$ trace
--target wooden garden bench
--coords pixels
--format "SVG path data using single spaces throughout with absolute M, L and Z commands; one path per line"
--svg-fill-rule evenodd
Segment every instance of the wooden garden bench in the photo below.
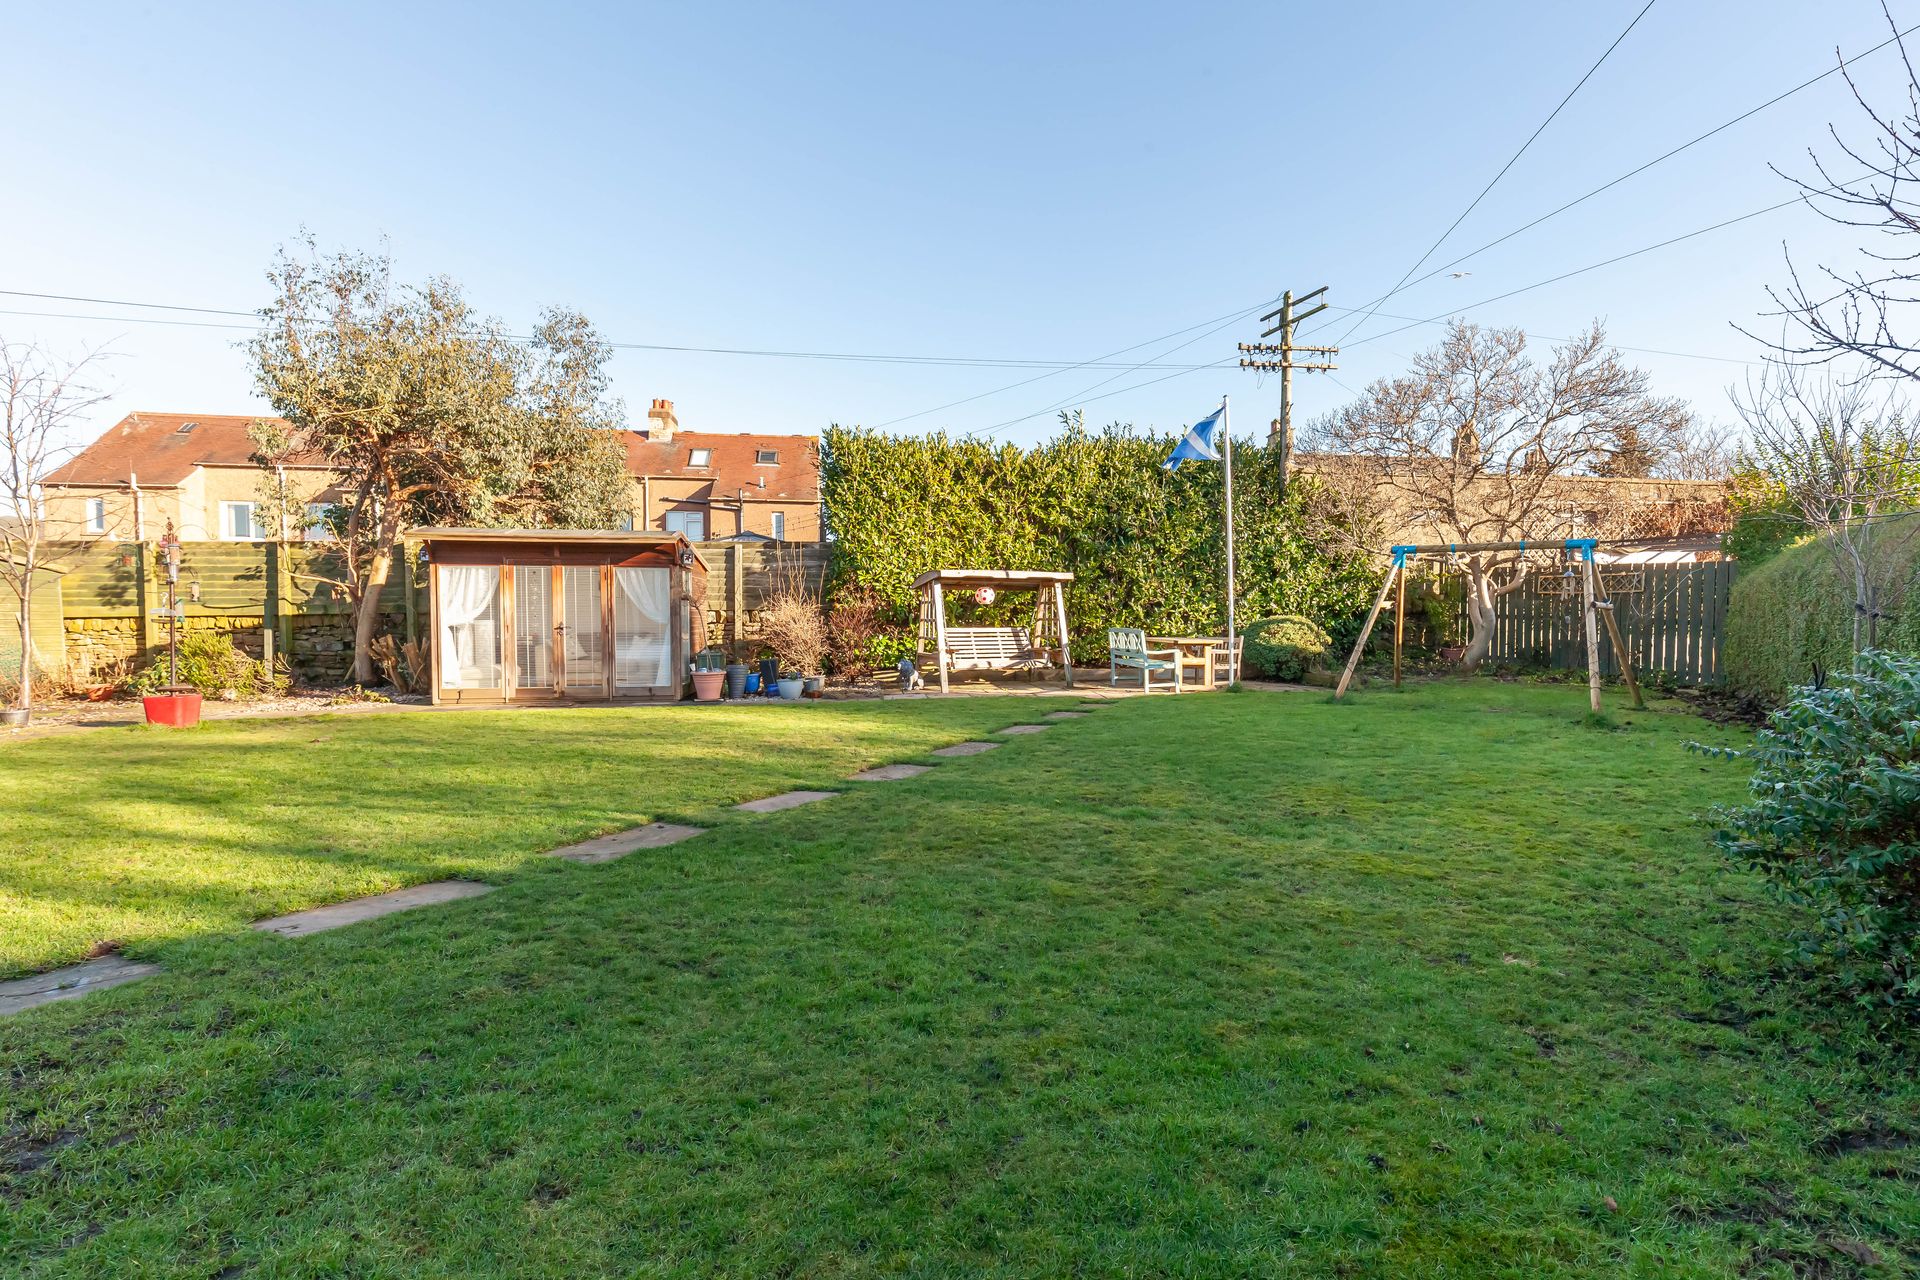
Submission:
M 1164 683 L 1159 686 L 1179 692 L 1179 650 L 1174 648 L 1150 649 L 1143 629 L 1131 628 L 1109 628 L 1110 684 L 1117 685 L 1119 670 L 1123 667 L 1140 671 L 1143 690 L 1154 689 L 1156 675 L 1164 677 Z
M 956 670 L 1017 670 L 1052 666 L 1050 654 L 1033 646 L 1031 633 L 1025 628 L 1016 626 L 998 627 L 946 627 L 945 644 L 949 668 Z

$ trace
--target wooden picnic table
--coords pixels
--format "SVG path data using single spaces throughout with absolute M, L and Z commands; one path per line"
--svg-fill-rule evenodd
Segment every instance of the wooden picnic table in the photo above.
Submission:
M 1176 649 L 1179 655 L 1177 675 L 1181 685 L 1186 686 L 1186 672 L 1196 672 L 1195 688 L 1210 690 L 1216 687 L 1214 672 L 1216 653 L 1226 642 L 1221 636 L 1149 636 L 1149 642 L 1158 647 Z

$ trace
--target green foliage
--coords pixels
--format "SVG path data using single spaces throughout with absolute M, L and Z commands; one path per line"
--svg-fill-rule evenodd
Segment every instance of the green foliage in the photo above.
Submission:
M 1723 655 L 1729 685 L 1739 691 L 1776 703 L 1795 686 L 1815 681 L 1817 672 L 1846 670 L 1852 663 L 1854 591 L 1826 543 L 1812 540 L 1785 549 L 1735 579 L 1727 616 Z M 1920 653 L 1920 527 L 1914 537 L 1888 545 L 1888 570 L 1894 587 L 1882 593 L 1880 607 L 1887 615 L 1876 624 L 1879 648 Z
M 1732 522 L 1722 542 L 1727 554 L 1744 566 L 1757 566 L 1793 544 L 1806 534 L 1805 527 L 1784 484 L 1747 463 L 1735 470 L 1729 493 L 1729 506 Z
M 1830 687 L 1802 689 L 1790 704 L 1774 712 L 1752 749 L 1702 748 L 1711 754 L 1754 762 L 1747 805 L 1717 808 L 1715 842 L 1727 857 L 1760 873 L 1785 900 L 1808 911 L 1812 919 L 1796 940 L 1804 958 L 1825 960 L 1862 1000 L 1920 1010 L 1920 660 L 1869 650 L 1859 656 L 1857 670 L 1836 677 Z
M 858 429 L 830 427 L 822 441 L 823 496 L 834 549 L 829 575 L 833 590 L 855 581 L 878 593 L 897 636 L 910 636 L 917 604 L 910 584 L 921 571 L 941 567 L 1063 569 L 1077 574 L 1068 594 L 1071 643 L 1078 662 L 1104 662 L 1108 627 L 1141 627 L 1157 633 L 1223 632 L 1225 553 L 1221 519 L 1223 468 L 1190 462 L 1172 474 L 1161 466 L 1173 443 L 1168 436 L 1133 436 L 1117 425 L 1095 434 L 1069 418 L 1061 435 L 1032 449 L 945 437 L 895 437 Z M 1347 535 L 1349 524 L 1331 492 L 1298 476 L 1280 496 L 1278 455 L 1252 443 L 1235 445 L 1235 507 L 1242 616 L 1296 614 L 1329 621 L 1366 609 L 1379 574 Z M 948 605 L 956 621 L 1013 622 L 1030 616 L 1032 597 L 1014 593 L 988 607 L 957 599 Z
M 1327 656 L 1331 642 L 1328 632 L 1310 619 L 1296 614 L 1258 620 L 1245 628 L 1242 654 L 1244 674 L 1255 678 L 1299 682 L 1308 671 L 1320 666 Z
M 286 676 L 238 649 L 225 631 L 192 631 L 180 637 L 177 647 L 177 682 L 189 686 L 204 696 L 218 698 L 229 692 L 240 698 L 266 697 L 285 690 L 290 682 Z M 169 684 L 169 662 L 163 651 L 151 665 L 129 678 L 123 689 L 134 697 L 155 694 Z

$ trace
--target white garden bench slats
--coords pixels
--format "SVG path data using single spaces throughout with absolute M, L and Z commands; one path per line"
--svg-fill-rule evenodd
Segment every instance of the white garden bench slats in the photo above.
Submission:
M 1178 694 L 1180 686 L 1179 667 L 1180 651 L 1175 648 L 1154 649 L 1149 647 L 1145 630 L 1134 628 L 1113 628 L 1108 631 L 1110 656 L 1110 685 L 1117 685 L 1121 668 L 1140 671 L 1142 688 L 1149 691 L 1156 687 L 1168 688 Z M 1164 677 L 1164 683 L 1155 686 L 1155 676 Z
M 1034 646 L 1031 633 L 1027 629 L 1016 626 L 992 627 L 950 627 L 945 628 L 945 642 L 949 668 L 953 670 L 1016 670 L 1051 666 L 1051 654 Z

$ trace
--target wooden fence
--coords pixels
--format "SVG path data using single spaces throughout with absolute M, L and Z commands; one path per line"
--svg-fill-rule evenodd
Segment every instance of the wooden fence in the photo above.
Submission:
M 1735 565 L 1726 561 L 1683 565 L 1603 566 L 1602 581 L 1615 606 L 1616 618 L 1637 671 L 1660 672 L 1683 684 L 1718 683 L 1723 677 L 1722 645 Z M 1498 602 L 1492 660 L 1567 669 L 1585 669 L 1586 661 L 1582 596 L 1579 581 L 1550 571 L 1533 575 L 1526 586 Z M 1606 676 L 1618 676 L 1620 665 L 1603 626 L 1599 634 L 1602 669 Z

